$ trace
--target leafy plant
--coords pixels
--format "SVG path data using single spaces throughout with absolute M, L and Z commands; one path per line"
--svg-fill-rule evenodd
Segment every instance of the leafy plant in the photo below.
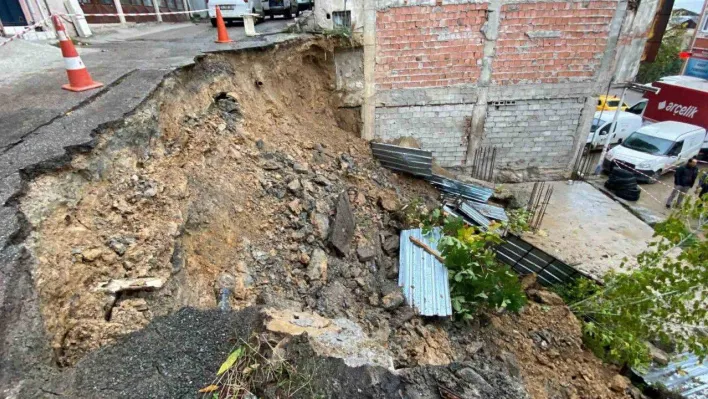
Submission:
M 506 309 L 514 312 L 519 311 L 526 301 L 526 297 L 521 287 L 518 277 L 509 267 L 498 262 L 495 253 L 490 246 L 503 242 L 494 226 L 487 231 L 481 231 L 465 224 L 461 218 L 448 217 L 444 222 L 443 235 L 438 244 L 438 248 L 445 259 L 445 264 L 450 274 L 451 298 L 453 308 L 458 317 L 469 320 L 479 308 Z
M 507 212 L 509 220 L 506 225 L 511 233 L 518 234 L 532 230 L 531 229 L 530 224 L 532 213 L 524 208 L 519 208 Z
M 573 303 L 570 307 L 584 322 L 584 335 L 586 344 L 599 356 L 614 363 L 636 367 L 645 366 L 650 360 L 649 352 L 644 342 L 654 340 L 675 344 L 678 351 L 689 350 L 704 358 L 708 352 L 708 337 L 706 324 L 708 292 L 708 242 L 705 238 L 708 228 L 708 198 L 695 201 L 688 200 L 664 222 L 655 227 L 655 240 L 649 244 L 649 248 L 637 256 L 638 268 L 623 273 L 612 272 L 605 276 L 605 286 L 594 290 L 587 287 L 578 287 L 568 290 L 568 297 L 584 292 L 590 295 Z
M 299 393 L 307 397 L 317 397 L 316 393 L 312 391 L 310 383 L 312 379 L 312 374 L 306 370 L 301 370 L 281 356 L 276 348 L 277 342 L 270 342 L 267 336 L 254 335 L 249 341 L 241 340 L 240 345 L 232 350 L 228 357 L 221 365 L 216 375 L 216 379 L 209 385 L 200 389 L 199 392 L 203 398 L 220 399 L 236 399 L 268 396 L 267 392 L 274 392 L 278 398 L 293 398 Z

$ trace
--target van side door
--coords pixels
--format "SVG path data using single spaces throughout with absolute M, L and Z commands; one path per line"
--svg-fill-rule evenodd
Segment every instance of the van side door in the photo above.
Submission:
M 668 157 L 665 170 L 674 169 L 681 164 L 685 162 L 685 159 L 682 159 L 682 154 L 684 146 L 684 139 L 679 141 L 675 142 L 671 149 L 667 153 L 667 157 Z

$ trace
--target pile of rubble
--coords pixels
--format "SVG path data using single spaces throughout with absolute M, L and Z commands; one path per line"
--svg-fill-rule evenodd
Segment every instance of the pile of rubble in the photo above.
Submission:
M 316 354 L 343 359 L 346 366 L 384 367 L 388 376 L 404 382 L 394 387 L 413 396 L 417 386 L 430 397 L 502 398 L 623 398 L 626 390 L 611 381 L 615 374 L 582 348 L 577 322 L 561 303 L 531 304 L 519 315 L 481 316 L 476 325 L 459 324 L 448 318 L 423 318 L 407 305 L 398 284 L 400 207 L 416 199 L 437 207 L 438 191 L 425 181 L 387 171 L 372 158 L 369 145 L 354 135 L 337 108 L 339 95 L 333 87 L 332 42 L 310 40 L 258 53 L 224 54 L 205 57 L 195 67 L 170 77 L 150 100 L 123 122 L 99 134 L 92 152 L 74 155 L 67 167 L 40 176 L 30 182 L 19 204 L 32 230 L 25 242 L 31 254 L 42 315 L 57 365 L 97 368 L 102 351 L 134 350 L 139 334 L 125 335 L 152 325 L 162 325 L 183 320 L 183 307 L 251 311 L 253 306 L 270 307 L 264 325 L 269 332 L 296 335 L 307 331 Z M 172 381 L 187 390 L 209 382 L 201 374 L 188 382 Z M 217 345 L 223 353 L 224 345 L 211 338 L 201 345 Z M 200 359 L 217 367 L 223 358 Z M 228 316 L 212 316 L 223 322 Z

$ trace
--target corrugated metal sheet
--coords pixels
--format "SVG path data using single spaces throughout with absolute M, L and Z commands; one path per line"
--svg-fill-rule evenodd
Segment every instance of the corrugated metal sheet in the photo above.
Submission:
M 429 179 L 432 175 L 432 153 L 428 151 L 424 151 L 419 149 L 403 147 L 387 144 L 371 142 L 371 146 L 374 157 L 380 162 L 382 166 L 395 171 L 404 172 L 417 176 L 421 176 Z
M 501 221 L 507 221 L 509 220 L 504 208 L 499 207 L 487 204 L 471 201 L 467 203 L 474 208 L 485 217 Z
M 676 360 L 665 367 L 650 369 L 646 374 L 642 375 L 646 382 L 653 384 L 660 383 L 670 390 L 679 393 L 686 399 L 701 399 L 708 398 L 708 363 L 705 362 L 701 363 L 696 355 L 689 353 L 684 353 L 676 357 Z
M 483 203 L 487 202 L 493 193 L 492 189 L 480 186 L 465 183 L 452 179 L 437 175 L 432 175 L 429 180 L 436 187 L 443 192 L 463 197 L 463 198 Z
M 485 230 L 488 228 L 491 223 L 491 221 L 471 206 L 469 204 L 467 201 L 462 201 L 457 208 L 464 218 L 476 225 Z
M 400 235 L 399 270 L 399 286 L 403 287 L 403 292 L 407 302 L 411 306 L 416 308 L 421 315 L 428 316 L 452 316 L 452 311 L 447 268 L 431 254 L 410 241 L 410 237 L 414 237 L 436 250 L 437 243 L 441 236 L 441 229 L 437 228 L 432 230 L 428 235 L 424 236 L 421 229 L 403 230 Z
M 572 282 L 579 278 L 584 277 L 596 281 L 593 277 L 586 274 L 541 250 L 517 236 L 512 234 L 507 234 L 503 243 L 494 247 L 498 260 L 508 265 L 514 270 L 521 275 L 536 273 L 538 277 L 538 281 L 545 286 L 551 286 L 561 284 L 567 284 Z

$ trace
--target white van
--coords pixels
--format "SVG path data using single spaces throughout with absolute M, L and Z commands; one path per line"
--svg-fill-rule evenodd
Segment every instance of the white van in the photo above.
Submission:
M 261 19 L 265 17 L 265 11 L 261 0 L 208 0 L 208 13 L 212 26 L 216 27 L 216 6 L 219 6 L 225 23 L 231 22 L 236 20 L 243 21 L 243 14 L 259 14 Z
M 648 182 L 654 182 L 654 178 L 668 171 L 672 171 L 692 157 L 697 156 L 703 144 L 707 131 L 701 127 L 671 120 L 644 126 L 633 133 L 619 145 L 610 150 L 603 161 L 603 170 L 610 172 L 616 166 L 631 170 L 637 175 L 637 181 Z
M 611 128 L 612 122 L 616 112 L 618 114 L 617 125 L 615 129 L 615 133 L 611 139 L 610 144 L 616 144 L 620 143 L 624 140 L 633 132 L 641 128 L 643 121 L 641 116 L 631 113 L 623 111 L 596 111 L 592 122 L 590 132 L 587 139 L 587 146 L 592 149 L 604 146 Z

